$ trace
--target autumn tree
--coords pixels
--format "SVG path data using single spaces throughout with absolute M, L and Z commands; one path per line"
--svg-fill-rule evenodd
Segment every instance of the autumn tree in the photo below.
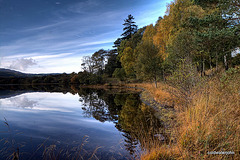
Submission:
M 167 10 L 166 15 L 162 18 L 164 19 L 159 19 L 156 25 L 157 34 L 153 37 L 153 41 L 156 46 L 159 47 L 159 52 L 163 57 L 164 59 L 168 57 L 169 53 L 167 50 L 168 47 L 171 46 L 173 41 L 179 32 L 181 32 L 182 26 L 186 18 L 190 14 L 189 12 L 189 8 L 192 4 L 192 1 L 190 0 L 178 0 L 173 2 L 167 6 Z
M 156 30 L 154 26 L 153 25 L 153 24 L 149 25 L 148 25 L 145 30 L 142 37 L 142 41 L 149 41 L 153 42 L 153 38 L 156 33 Z
M 165 59 L 168 55 L 166 51 L 168 38 L 169 38 L 169 30 L 167 29 L 168 27 L 166 24 L 166 15 L 164 19 L 160 19 L 156 24 L 156 33 L 153 37 L 153 41 L 154 45 L 158 47 L 159 49 L 159 55 L 160 53 L 163 57 Z
M 136 76 L 135 75 L 134 71 L 134 67 L 136 59 L 136 56 L 134 54 L 134 50 L 130 47 L 126 47 L 128 48 L 125 48 L 120 59 L 122 66 L 123 67 L 125 71 L 127 76 L 132 77 Z

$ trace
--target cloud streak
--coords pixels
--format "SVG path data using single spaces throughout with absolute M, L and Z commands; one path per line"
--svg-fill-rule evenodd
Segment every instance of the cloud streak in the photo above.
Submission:
M 85 13 L 89 13 L 90 10 L 97 9 L 95 8 L 99 6 L 101 2 L 96 0 L 86 0 L 88 1 L 79 2 L 72 5 L 68 8 L 68 11 L 76 13 L 80 13 L 81 14 Z

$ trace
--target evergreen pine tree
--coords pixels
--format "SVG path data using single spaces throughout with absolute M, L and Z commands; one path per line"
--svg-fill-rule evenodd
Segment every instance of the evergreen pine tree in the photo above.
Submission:
M 129 17 L 123 21 L 126 23 L 122 24 L 125 26 L 123 30 L 125 32 L 120 36 L 123 36 L 122 40 L 123 38 L 123 40 L 131 38 L 132 35 L 137 32 L 137 25 L 134 23 L 137 23 L 133 21 L 134 19 L 134 18 L 131 14 L 127 16 Z

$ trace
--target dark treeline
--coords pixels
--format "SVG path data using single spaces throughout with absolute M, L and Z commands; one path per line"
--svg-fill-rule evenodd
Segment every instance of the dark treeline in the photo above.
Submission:
M 28 84 L 49 83 L 56 83 L 65 84 L 69 84 L 71 79 L 71 75 L 69 74 L 65 74 L 66 73 L 62 74 L 54 74 L 35 76 L 29 76 L 31 77 L 26 76 L 20 77 L 16 76 L 6 77 L 0 77 L 0 84 Z
M 6 77 L 0 77 L 0 84 L 43 84 L 59 84 L 63 85 L 80 84 L 85 85 L 98 84 L 102 84 L 103 82 L 102 76 L 101 75 L 93 74 L 85 71 L 83 72 L 67 74 L 66 73 L 62 74 L 53 74 L 36 76 L 32 76 L 28 77 L 29 76 L 21 77 L 16 76 Z

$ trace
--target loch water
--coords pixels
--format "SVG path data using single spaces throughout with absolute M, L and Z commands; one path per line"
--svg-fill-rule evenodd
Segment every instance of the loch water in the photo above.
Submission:
M 107 90 L 100 89 L 78 88 L 63 89 L 59 87 L 50 86 L 40 87 L 1 86 L 0 91 L 0 159 L 5 159 L 10 158 L 17 154 L 22 159 L 31 159 L 35 160 L 46 159 L 53 159 L 58 157 L 60 159 L 136 159 L 145 150 L 144 145 L 149 145 L 146 138 L 150 135 L 154 137 L 162 126 L 161 122 L 157 119 L 152 108 L 141 102 L 140 97 L 140 92 L 135 91 Z

